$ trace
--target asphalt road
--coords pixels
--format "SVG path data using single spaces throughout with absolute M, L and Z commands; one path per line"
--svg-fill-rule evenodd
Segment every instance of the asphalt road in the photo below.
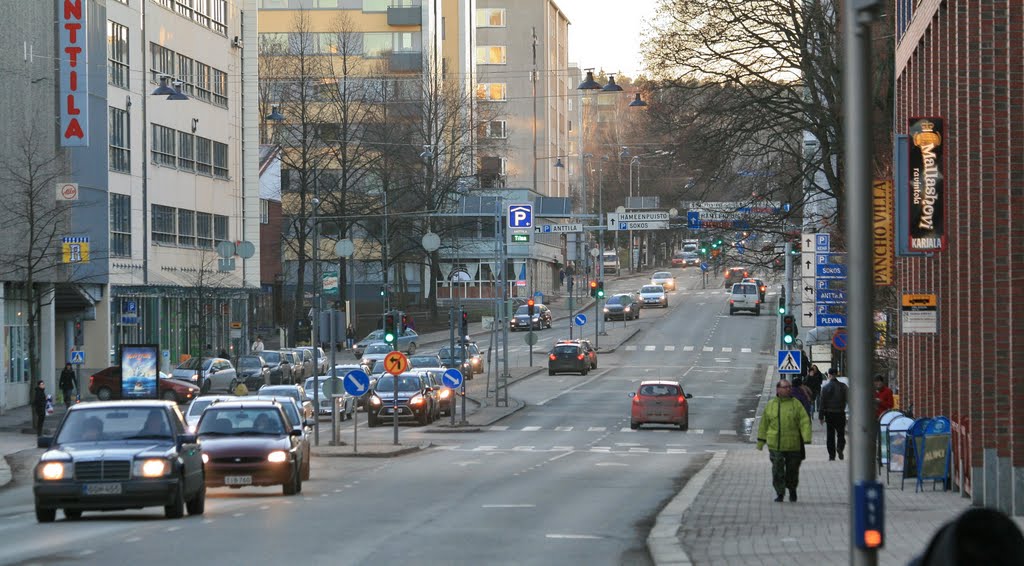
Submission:
M 680 274 L 681 290 L 670 294 L 670 308 L 643 310 L 635 335 L 615 352 L 601 355 L 599 369 L 586 376 L 540 374 L 513 384 L 510 395 L 527 402 L 526 408 L 476 434 L 438 434 L 403 425 L 403 443 L 429 439 L 434 448 L 393 459 L 318 458 L 300 497 L 283 497 L 279 488 L 210 489 L 204 517 L 164 521 L 161 509 L 87 514 L 80 521 L 38 525 L 34 518 L 30 488 L 23 483 L 0 493 L 0 564 L 121 564 L 143 560 L 150 565 L 190 563 L 417 564 L 650 564 L 644 541 L 657 513 L 714 451 L 741 439 L 745 419 L 753 415 L 765 370 L 774 362 L 774 316 L 728 315 L 724 288 L 701 289 L 696 269 Z M 689 432 L 663 427 L 629 428 L 630 393 L 641 379 L 677 378 L 692 395 Z M 366 429 L 361 415 L 360 438 L 390 438 L 391 428 Z M 543 331 L 547 344 L 563 333 Z

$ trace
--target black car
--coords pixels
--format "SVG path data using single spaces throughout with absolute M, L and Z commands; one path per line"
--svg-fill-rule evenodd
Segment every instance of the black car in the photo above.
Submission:
M 625 293 L 612 296 L 606 301 L 604 309 L 604 320 L 632 320 L 639 318 L 641 306 L 637 296 L 629 293 Z
M 431 396 L 431 389 L 427 380 L 417 372 L 407 372 L 396 376 L 385 374 L 380 376 L 373 388 L 367 403 L 368 427 L 375 427 L 383 421 L 391 421 L 396 413 L 400 421 L 414 421 L 422 425 L 428 425 L 436 412 Z M 395 399 L 396 380 L 398 395 L 396 404 Z
M 246 387 L 251 391 L 258 389 L 262 385 L 269 384 L 271 372 L 269 366 L 263 358 L 259 355 L 244 355 L 239 357 L 236 369 L 238 380 L 246 385 Z
M 292 384 L 296 382 L 292 379 L 291 356 L 277 351 L 264 350 L 260 355 L 268 365 L 270 372 L 270 384 Z
M 468 355 L 468 351 L 466 358 L 463 358 L 463 349 L 457 345 L 453 352 L 446 347 L 439 349 L 438 356 L 441 361 L 441 367 L 448 368 L 456 368 L 460 370 L 465 380 L 469 380 L 473 379 L 474 373 L 472 363 Z
M 557 343 L 552 349 L 548 356 L 548 374 L 551 375 L 562 372 L 578 372 L 585 377 L 591 368 L 591 360 L 580 343 L 564 342 L 562 343 Z
M 525 304 L 519 306 L 510 320 L 510 331 L 536 329 L 551 328 L 552 324 L 552 317 L 550 309 L 545 305 L 536 302 L 533 308 L 533 313 L 532 318 L 529 312 L 529 306 Z
M 78 520 L 84 511 L 104 511 L 163 506 L 166 518 L 181 518 L 186 509 L 191 516 L 204 513 L 206 491 L 202 457 L 196 436 L 188 433 L 182 414 L 174 402 L 129 400 L 88 403 L 73 405 L 62 420 L 54 437 L 39 437 L 37 446 L 48 449 L 41 457 L 35 468 L 34 492 L 36 518 L 39 523 L 54 522 L 57 509 L 61 509 L 68 520 Z

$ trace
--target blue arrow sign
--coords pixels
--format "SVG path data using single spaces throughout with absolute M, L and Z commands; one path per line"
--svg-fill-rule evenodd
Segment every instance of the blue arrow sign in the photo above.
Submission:
M 707 263 L 706 262 L 702 262 L 700 265 L 700 269 L 704 272 L 708 271 L 709 267 Z
M 847 302 L 846 292 L 839 290 L 833 290 L 825 288 L 820 288 L 816 290 L 816 304 L 846 304 Z M 827 280 L 823 280 L 823 282 L 827 282 Z
M 847 269 L 845 264 L 818 264 L 816 267 L 816 277 L 819 279 L 843 279 L 847 278 Z
M 452 389 L 460 387 L 463 382 L 463 375 L 457 368 L 450 368 L 445 371 L 442 377 L 442 383 L 446 386 Z
M 577 314 L 574 318 L 575 325 L 581 327 L 585 325 L 587 321 L 587 318 L 585 314 Z
M 343 381 L 345 391 L 349 394 L 357 397 L 362 395 L 369 389 L 370 383 L 370 378 L 363 370 L 352 370 L 347 373 Z
M 816 326 L 821 327 L 843 327 L 847 326 L 845 314 L 816 314 Z
M 700 229 L 701 225 L 700 215 L 698 211 L 688 211 L 687 214 L 687 224 L 689 228 L 694 229 Z
M 799 350 L 779 350 L 777 359 L 778 361 L 777 366 L 779 374 L 799 374 L 801 371 L 801 356 L 802 352 Z

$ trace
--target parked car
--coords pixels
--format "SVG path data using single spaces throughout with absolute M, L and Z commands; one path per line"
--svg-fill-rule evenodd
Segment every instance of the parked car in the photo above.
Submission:
M 192 400 L 187 407 L 184 413 L 187 428 L 189 432 L 194 433 L 203 411 L 214 402 L 222 400 L 233 400 L 238 398 L 232 395 L 203 395 Z
M 166 518 L 182 518 L 186 509 L 190 515 L 202 515 L 205 507 L 204 465 L 196 436 L 187 433 L 182 415 L 176 404 L 165 401 L 124 400 L 71 405 L 53 437 L 38 437 L 37 445 L 45 450 L 35 467 L 33 492 L 37 522 L 54 522 L 57 509 L 61 509 L 68 520 L 78 520 L 84 511 L 103 511 L 163 506 Z
M 688 430 L 689 423 L 688 400 L 692 398 L 692 394 L 685 393 L 679 383 L 666 380 L 646 380 L 641 382 L 636 392 L 631 392 L 632 401 L 630 427 L 634 430 L 645 424 L 672 424 L 677 426 L 682 430 Z
M 633 320 L 640 317 L 640 304 L 636 296 L 630 293 L 624 293 L 611 296 L 605 303 L 604 310 L 604 321 L 619 319 L 620 320 Z
M 244 383 L 249 390 L 255 390 L 263 385 L 270 384 L 270 376 L 271 372 L 269 366 L 261 355 L 243 355 L 238 357 L 238 366 L 236 370 L 239 382 Z M 234 391 L 234 387 L 230 390 Z
M 293 379 L 296 383 L 302 383 L 304 379 L 314 374 L 314 362 L 311 350 L 304 350 L 296 348 L 283 348 L 281 351 L 291 356 Z
M 548 375 L 553 377 L 556 373 L 569 372 L 578 372 L 585 377 L 588 374 L 591 367 L 591 361 L 584 351 L 583 346 L 578 343 L 568 342 L 559 342 L 554 345 L 548 356 Z
M 274 385 L 295 383 L 292 378 L 291 359 L 292 357 L 279 351 L 264 350 L 261 354 L 264 360 L 269 367 L 270 373 L 270 384 Z
M 194 357 L 181 362 L 172 372 L 173 377 L 197 384 L 203 392 L 209 391 L 212 385 L 208 380 L 212 375 L 220 373 L 216 383 L 224 383 L 224 390 L 229 382 L 237 376 L 233 364 L 227 358 L 213 357 Z
M 750 311 L 759 316 L 761 308 L 761 303 L 757 286 L 753 283 L 735 283 L 732 287 L 729 299 L 729 314 L 732 315 L 738 311 Z
M 446 368 L 458 368 L 463 375 L 463 377 L 466 381 L 473 379 L 474 375 L 472 364 L 468 357 L 464 358 L 461 347 L 456 347 L 453 351 L 447 347 L 443 347 L 438 351 L 438 355 L 441 361 L 441 367 Z
M 328 372 L 330 364 L 329 354 L 325 353 L 321 347 L 316 347 L 315 352 L 312 346 L 301 346 L 294 349 L 298 350 L 309 351 L 311 357 L 315 357 L 318 374 L 322 375 Z M 345 339 L 342 335 L 341 340 Z
M 540 303 L 535 303 L 532 318 L 529 312 L 529 306 L 525 304 L 519 306 L 510 320 L 510 331 L 536 329 L 551 328 L 552 324 L 552 317 L 550 309 L 547 306 Z
M 314 420 L 303 417 L 302 410 L 294 398 L 288 396 L 268 395 L 256 395 L 252 400 L 268 400 L 278 402 L 284 410 L 286 416 L 293 429 L 301 434 L 300 439 L 300 455 L 302 459 L 300 466 L 302 480 L 306 482 L 310 478 L 311 454 L 311 440 L 314 436 L 313 428 L 315 424 Z
M 664 308 L 668 308 L 668 297 L 664 287 L 660 285 L 645 285 L 639 290 L 642 308 L 657 306 Z
M 318 376 L 319 384 L 319 389 L 316 400 L 319 402 L 318 414 L 323 415 L 331 415 L 333 399 L 324 393 L 324 385 L 325 381 L 331 379 L 330 375 Z M 358 399 L 348 394 L 343 390 L 337 394 L 342 395 L 341 404 L 339 410 L 339 418 L 343 421 L 353 417 L 356 412 Z M 306 378 L 304 385 L 306 397 L 313 401 L 314 397 L 314 377 Z M 343 373 L 338 379 L 344 379 Z
M 590 362 L 590 369 L 597 369 L 598 365 L 597 356 L 597 352 L 593 347 L 590 341 L 585 339 L 575 339 L 571 340 L 559 340 L 557 344 L 566 343 L 575 343 L 581 345 L 585 354 Z
M 418 348 L 419 336 L 413 328 L 407 328 L 399 332 L 397 339 L 397 349 L 411 355 L 415 354 Z M 353 349 L 356 358 L 361 358 L 366 348 L 371 344 L 384 342 L 384 331 L 379 329 L 373 331 L 361 340 L 355 344 Z
M 670 273 L 666 271 L 661 271 L 653 274 L 651 278 L 651 285 L 661 285 L 667 291 L 672 291 L 676 290 L 676 278 Z
M 284 495 L 295 495 L 302 490 L 302 434 L 294 429 L 288 420 L 280 403 L 274 401 L 248 400 L 216 402 L 204 411 L 197 428 L 197 434 L 202 444 L 205 478 L 207 487 L 233 487 L 281 485 Z
M 106 368 L 90 376 L 88 388 L 89 392 L 102 401 L 115 400 L 121 399 L 122 385 L 120 364 Z M 175 378 L 170 374 L 159 372 L 158 387 L 158 395 L 160 399 L 182 403 L 186 403 L 200 394 L 198 385 Z
M 367 403 L 368 427 L 376 427 L 381 422 L 393 418 L 396 413 L 400 421 L 414 421 L 422 425 L 430 424 L 433 413 L 428 382 L 417 372 L 407 372 L 397 376 L 386 374 L 380 376 L 373 389 Z M 397 403 L 394 393 L 397 380 Z

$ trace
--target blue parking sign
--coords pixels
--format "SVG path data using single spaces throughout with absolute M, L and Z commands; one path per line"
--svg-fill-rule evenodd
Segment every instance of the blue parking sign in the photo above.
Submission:
M 515 204 L 508 207 L 508 224 L 510 228 L 528 228 L 532 227 L 532 204 Z

